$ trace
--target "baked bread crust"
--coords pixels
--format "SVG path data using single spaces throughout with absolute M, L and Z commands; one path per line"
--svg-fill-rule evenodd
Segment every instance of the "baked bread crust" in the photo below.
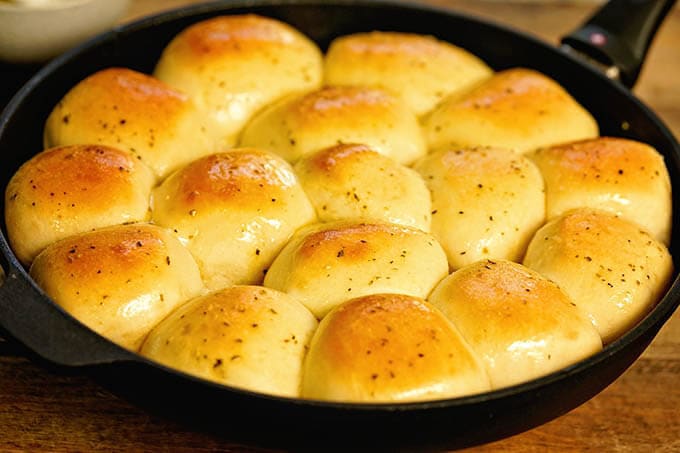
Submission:
M 496 258 L 520 261 L 534 233 L 545 222 L 545 200 L 543 179 L 537 167 L 525 157 L 506 149 L 496 148 L 456 148 L 448 147 L 431 153 L 416 163 L 415 168 L 422 176 L 432 195 L 432 233 L 440 242 L 446 251 L 450 267 L 456 269 L 485 258 Z
M 193 101 L 185 94 L 151 76 L 125 68 L 109 68 L 94 73 L 73 87 L 55 107 L 46 121 L 44 139 L 46 148 L 77 144 L 95 144 L 106 145 L 126 150 L 150 167 L 159 179 L 176 169 L 199 157 L 214 152 L 214 147 L 205 133 L 205 122 Z
M 432 235 L 416 229 L 384 222 L 354 220 L 309 226 L 300 230 L 286 245 L 271 265 L 264 279 L 264 285 L 294 295 L 319 318 L 325 316 L 332 308 L 349 299 L 363 295 L 379 293 L 398 293 L 425 298 L 436 284 L 447 274 L 448 268 L 444 251 Z
M 490 77 L 494 73 L 483 61 L 464 49 L 429 36 L 407 33 L 374 31 L 367 33 L 359 33 L 338 37 L 331 42 L 324 61 L 324 81 L 326 85 L 336 86 L 347 85 L 379 87 L 401 97 L 417 116 L 421 116 L 432 110 L 442 101 L 448 97 L 464 92 Z
M 352 299 L 337 307 L 322 320 L 313 340 L 305 362 L 302 387 L 302 397 L 338 401 L 365 402 L 384 402 L 441 399 L 489 391 L 489 382 L 485 370 L 456 329 L 439 311 L 423 300 L 416 297 L 394 294 L 375 294 Z
M 266 269 L 280 250 L 297 229 L 316 220 L 314 209 L 300 185 L 290 165 L 274 154 L 252 148 L 240 148 L 198 159 L 174 173 L 153 191 L 152 221 L 176 232 L 197 260 L 207 287 L 214 290 L 237 284 L 261 284 Z
M 320 222 L 330 222 L 355 218 L 376 219 L 429 231 L 431 220 L 431 205 L 430 194 L 423 180 L 418 173 L 371 149 L 367 145 L 353 144 L 344 144 L 328 148 L 302 158 L 294 167 L 301 184 L 315 207 Z
M 8 237 L 17 257 L 25 265 L 29 265 L 38 253 L 55 241 L 100 227 L 147 220 L 149 213 L 149 197 L 155 178 L 151 170 L 128 153 L 114 148 L 100 145 L 72 145 L 45 150 L 23 164 L 10 180 L 5 193 L 5 214 Z
M 317 327 L 317 320 L 304 306 L 286 294 L 259 286 L 234 286 L 193 299 L 168 316 L 152 330 L 141 349 L 141 354 L 166 365 L 215 382 L 280 396 L 299 397 L 303 361 L 312 336 Z
M 155 76 L 191 96 L 205 116 L 208 135 L 213 139 L 216 151 L 221 151 L 236 144 L 240 131 L 255 113 L 270 103 L 288 94 L 312 90 L 321 86 L 323 66 L 321 52 L 314 42 L 289 25 L 277 20 L 252 14 L 243 15 L 221 16 L 199 22 L 189 27 L 177 35 L 164 50 L 154 71 Z
M 149 331 L 162 319 L 187 300 L 200 294 L 204 288 L 197 265 L 188 251 L 169 230 L 149 224 L 135 224 L 108 227 L 67 238 L 52 244 L 36 257 L 30 269 L 30 274 L 37 284 L 61 307 L 90 328 L 114 342 L 136 352 Z
M 456 271 L 437 285 L 427 300 L 445 314 L 459 330 L 472 349 L 483 360 L 493 388 L 500 388 L 531 380 L 573 364 L 602 350 L 602 342 L 598 333 L 587 318 L 579 312 L 572 300 L 554 283 L 534 271 L 519 264 L 504 260 L 481 260 Z
M 674 271 L 665 244 L 670 238 L 670 181 L 662 158 L 649 146 L 623 139 L 599 138 L 596 120 L 555 81 L 530 69 L 516 68 L 495 73 L 475 56 L 432 37 L 392 32 L 360 33 L 335 39 L 324 61 L 317 45 L 287 23 L 254 15 L 233 15 L 203 20 L 180 32 L 164 50 L 153 77 L 125 68 L 103 69 L 74 86 L 55 107 L 45 126 L 45 144 L 63 146 L 38 155 L 19 170 L 6 190 L 6 225 L 17 256 L 28 266 L 35 282 L 65 310 L 112 341 L 136 352 L 151 330 L 141 353 L 167 366 L 225 385 L 282 396 L 360 402 L 414 401 L 458 397 L 515 384 L 558 370 L 600 350 L 640 320 L 661 297 Z M 548 215 L 557 217 L 546 225 L 545 178 L 548 184 Z M 615 213 L 586 209 L 567 211 L 586 204 Z
M 672 202 L 670 178 L 662 156 L 649 145 L 628 139 L 611 137 L 602 137 L 588 140 L 574 142 L 537 150 L 529 156 L 540 169 L 546 182 L 546 202 L 547 218 L 552 219 L 574 208 L 587 207 L 603 210 L 637 223 L 658 240 L 668 245 L 670 241 L 672 217 Z
M 327 87 L 302 95 L 292 95 L 268 107 L 258 114 L 245 128 L 240 139 L 240 146 L 258 147 L 277 153 L 293 164 L 302 157 L 331 146 L 346 143 L 362 143 L 402 164 L 409 164 L 426 153 L 425 144 L 417 117 L 400 98 L 380 89 L 360 86 Z
M 514 68 L 499 72 L 470 91 L 448 99 L 424 119 L 425 136 L 429 147 L 436 148 L 448 145 L 459 146 L 483 146 L 504 147 L 523 153 L 539 148 L 565 142 L 595 137 L 599 134 L 596 120 L 555 81 L 536 71 L 523 68 Z
M 620 336 L 642 319 L 660 299 L 669 284 L 673 271 L 673 263 L 667 248 L 635 224 L 606 212 L 585 208 L 580 208 L 568 212 L 544 225 L 536 234 L 529 246 L 524 260 L 524 264 L 556 282 L 571 298 L 580 310 L 589 318 L 600 334 L 604 343 L 609 343 Z

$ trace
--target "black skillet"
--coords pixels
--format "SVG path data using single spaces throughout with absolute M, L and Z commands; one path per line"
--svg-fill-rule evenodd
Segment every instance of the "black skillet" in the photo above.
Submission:
M 6 336 L 16 339 L 46 365 L 91 374 L 119 394 L 152 411 L 219 434 L 231 440 L 269 446 L 318 450 L 390 447 L 419 449 L 461 447 L 487 442 L 526 430 L 566 413 L 603 390 L 637 359 L 680 303 L 680 284 L 675 273 L 674 283 L 655 309 L 632 330 L 591 358 L 553 374 L 514 387 L 470 397 L 412 404 L 339 404 L 265 396 L 202 381 L 152 363 L 113 344 L 78 323 L 49 300 L 34 283 L 7 245 L 3 220 L 0 238 L 0 263 L 8 275 L 0 289 L 0 323 Z M 597 118 L 602 134 L 628 137 L 650 143 L 665 156 L 673 185 L 680 188 L 680 145 L 660 120 L 623 85 L 633 85 L 653 33 L 674 2 L 670 1 L 614 0 L 564 42 L 572 49 L 583 50 L 608 68 L 609 76 L 619 76 L 621 82 L 612 80 L 583 60 L 517 32 L 445 10 L 397 1 L 295 1 L 238 0 L 196 6 L 163 14 L 114 30 L 52 61 L 23 87 L 0 116 L 0 187 L 4 187 L 19 165 L 41 150 L 43 123 L 54 104 L 77 82 L 97 70 L 117 64 L 150 73 L 162 49 L 174 35 L 192 23 L 219 14 L 251 12 L 278 18 L 302 30 L 324 49 L 335 36 L 361 31 L 394 30 L 431 34 L 474 52 L 496 69 L 520 66 L 535 68 L 559 81 Z M 674 200 L 674 225 L 680 225 L 678 196 Z M 674 234 L 670 253 L 680 257 L 678 238 Z

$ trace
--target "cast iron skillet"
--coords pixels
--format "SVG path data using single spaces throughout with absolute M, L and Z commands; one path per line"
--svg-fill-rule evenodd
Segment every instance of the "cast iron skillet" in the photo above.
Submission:
M 218 433 L 235 441 L 275 447 L 320 449 L 357 447 L 446 448 L 469 446 L 515 434 L 566 413 L 601 391 L 635 361 L 680 303 L 680 284 L 675 273 L 673 285 L 653 311 L 637 326 L 593 357 L 543 378 L 509 388 L 470 397 L 410 404 L 344 404 L 271 397 L 213 384 L 152 363 L 107 341 L 64 313 L 34 283 L 7 245 L 3 216 L 0 244 L 2 266 L 8 275 L 0 289 L 0 326 L 48 364 L 92 374 L 115 391 L 148 409 Z M 49 112 L 70 87 L 93 72 L 117 64 L 150 73 L 162 49 L 174 35 L 192 23 L 218 14 L 251 12 L 277 18 L 302 30 L 324 48 L 337 35 L 380 29 L 432 34 L 474 52 L 497 70 L 518 66 L 535 68 L 560 82 L 597 118 L 603 135 L 623 136 L 647 142 L 664 154 L 674 187 L 680 187 L 680 146 L 660 120 L 619 82 L 612 81 L 589 64 L 521 33 L 441 9 L 419 6 L 400 1 L 335 0 L 331 2 L 296 0 L 282 1 L 240 0 L 202 5 L 170 12 L 116 29 L 51 62 L 23 87 L 0 116 L 0 185 L 3 189 L 20 164 L 42 149 L 42 127 Z M 673 2 L 615 0 L 566 41 L 571 47 L 585 51 L 607 65 L 618 65 L 621 81 L 632 86 L 654 30 Z M 678 239 L 674 234 L 670 252 L 677 258 L 680 254 Z M 680 225 L 678 197 L 674 198 L 674 225 Z M 620 13 L 620 4 L 645 10 Z M 588 46 L 592 40 L 601 45 Z

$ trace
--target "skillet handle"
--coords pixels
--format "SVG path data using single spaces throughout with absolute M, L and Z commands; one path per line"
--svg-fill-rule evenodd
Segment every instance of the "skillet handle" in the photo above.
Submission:
M 619 79 L 627 88 L 632 88 L 637 80 L 643 63 L 652 40 L 661 23 L 677 0 L 611 0 L 598 11 L 579 28 L 562 39 L 563 48 L 568 51 L 572 49 L 590 59 L 608 68 L 605 72 L 609 78 Z
M 83 325 L 59 308 L 47 302 L 45 297 L 29 283 L 27 278 L 17 269 L 11 266 L 0 287 L 0 332 L 7 333 L 42 358 L 59 365 L 74 366 L 96 365 L 124 361 L 135 361 L 135 355 L 103 338 Z

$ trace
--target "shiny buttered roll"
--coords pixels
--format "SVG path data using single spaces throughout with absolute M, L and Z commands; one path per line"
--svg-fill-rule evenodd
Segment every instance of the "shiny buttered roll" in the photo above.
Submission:
M 463 146 L 495 146 L 509 148 L 521 153 L 560 143 L 596 137 L 599 132 L 595 119 L 555 81 L 533 70 L 518 68 L 500 72 L 470 91 L 460 96 L 454 96 L 445 101 L 424 120 L 425 135 L 430 149 L 446 145 Z
M 147 220 L 149 210 L 149 198 L 155 178 L 151 170 L 127 152 L 101 145 L 73 145 L 50 149 L 40 153 L 22 165 L 9 182 L 5 195 L 5 215 L 8 237 L 16 255 L 24 265 L 30 264 L 37 254 L 51 243 L 69 236 L 106 226 Z
M 304 156 L 328 147 L 345 143 L 362 143 L 402 164 L 408 164 L 426 153 L 421 128 L 415 115 L 400 98 L 376 88 L 354 87 L 326 87 L 302 96 L 290 96 L 261 111 L 245 128 L 240 140 L 241 146 L 252 146 L 267 149 L 280 155 L 290 162 L 294 162 Z
M 208 120 L 208 132 L 220 149 L 235 145 L 240 131 L 253 114 L 268 104 L 287 94 L 312 90 L 320 87 L 322 78 L 322 55 L 316 44 L 291 26 L 277 20 L 254 15 L 235 15 L 217 17 L 196 23 L 178 34 L 163 51 L 154 72 L 158 78 L 187 93 L 193 98 Z
M 156 223 L 174 230 L 185 243 L 198 262 L 207 288 L 216 289 L 237 284 L 257 284 L 262 281 L 264 271 L 296 229 L 316 220 L 314 209 L 299 183 L 289 164 L 276 155 L 256 149 L 234 149 L 228 152 L 211 155 L 195 161 L 174 173 L 152 192 L 152 219 Z
M 430 194 L 424 182 L 418 173 L 363 145 L 348 144 L 331 147 L 300 159 L 294 168 L 302 185 L 314 206 L 320 221 L 326 222 L 356 218 L 377 219 L 430 231 L 431 207 Z
M 469 52 L 453 45 L 430 36 L 395 32 L 375 32 L 359 33 L 336 38 L 331 44 L 325 58 L 324 77 L 326 85 L 359 85 L 380 87 L 402 97 L 413 111 L 420 116 L 431 110 L 446 97 L 466 91 L 492 75 L 492 70 L 481 60 Z
M 529 245 L 524 264 L 557 283 L 596 327 L 605 343 L 613 341 L 637 323 L 658 302 L 668 285 L 673 271 L 672 259 L 667 249 L 636 224 L 603 211 L 584 208 L 571 211 L 551 221 L 539 230 Z
M 432 233 L 440 242 L 446 251 L 451 268 L 456 269 L 481 259 L 496 258 L 520 261 L 535 231 L 543 224 L 545 217 L 545 200 L 543 179 L 537 167 L 525 157 L 506 149 L 494 148 L 474 148 L 466 149 L 444 148 L 430 154 L 415 164 L 415 168 L 424 179 L 432 194 Z
M 141 349 L 141 354 L 172 368 L 216 382 L 264 393 L 292 397 L 299 397 L 303 361 L 313 334 L 317 327 L 317 320 L 303 305 L 284 293 L 257 286 L 235 286 L 199 297 L 185 304 L 166 318 L 151 331 Z
M 55 107 L 49 116 L 45 128 L 45 146 L 50 147 L 77 144 L 98 144 L 107 145 L 128 151 L 151 168 L 159 178 L 194 159 L 214 151 L 213 147 L 205 133 L 204 121 L 193 103 L 187 96 L 153 77 L 126 68 L 111 68 L 94 73 L 73 87 Z
M 298 231 L 273 262 L 264 279 L 264 285 L 295 296 L 320 319 L 334 307 L 351 298 L 376 293 L 399 293 L 425 298 L 436 284 L 447 275 L 446 255 L 435 238 L 421 230 L 389 223 L 346 221 L 328 224 L 314 225 Z
M 602 342 L 596 329 L 557 285 L 539 274 L 519 264 L 503 260 L 483 260 L 458 270 L 442 281 L 433 291 L 428 300 L 451 320 L 474 351 L 484 361 L 493 389 L 521 383 L 550 373 L 567 366 L 598 352 L 602 347 Z
M 489 381 L 483 366 L 455 328 L 442 313 L 420 298 L 397 294 L 376 294 L 353 299 L 337 307 L 322 320 L 315 334 L 305 363 L 302 386 L 302 397 L 343 402 L 398 402 L 449 398 L 489 391 Z
M 163 228 L 147 224 L 134 224 L 109 227 L 81 234 L 64 239 L 48 247 L 36 257 L 30 269 L 30 273 L 34 280 L 55 302 L 88 327 L 121 346 L 136 351 L 150 330 L 178 306 L 201 293 L 203 286 L 198 268 L 190 253 L 171 232 Z
M 637 223 L 666 245 L 670 243 L 672 202 L 670 178 L 662 156 L 652 147 L 643 143 L 623 138 L 605 137 L 575 142 L 537 150 L 530 157 L 542 171 L 546 184 L 547 217 L 554 218 L 574 208 L 589 207 L 604 210 Z

